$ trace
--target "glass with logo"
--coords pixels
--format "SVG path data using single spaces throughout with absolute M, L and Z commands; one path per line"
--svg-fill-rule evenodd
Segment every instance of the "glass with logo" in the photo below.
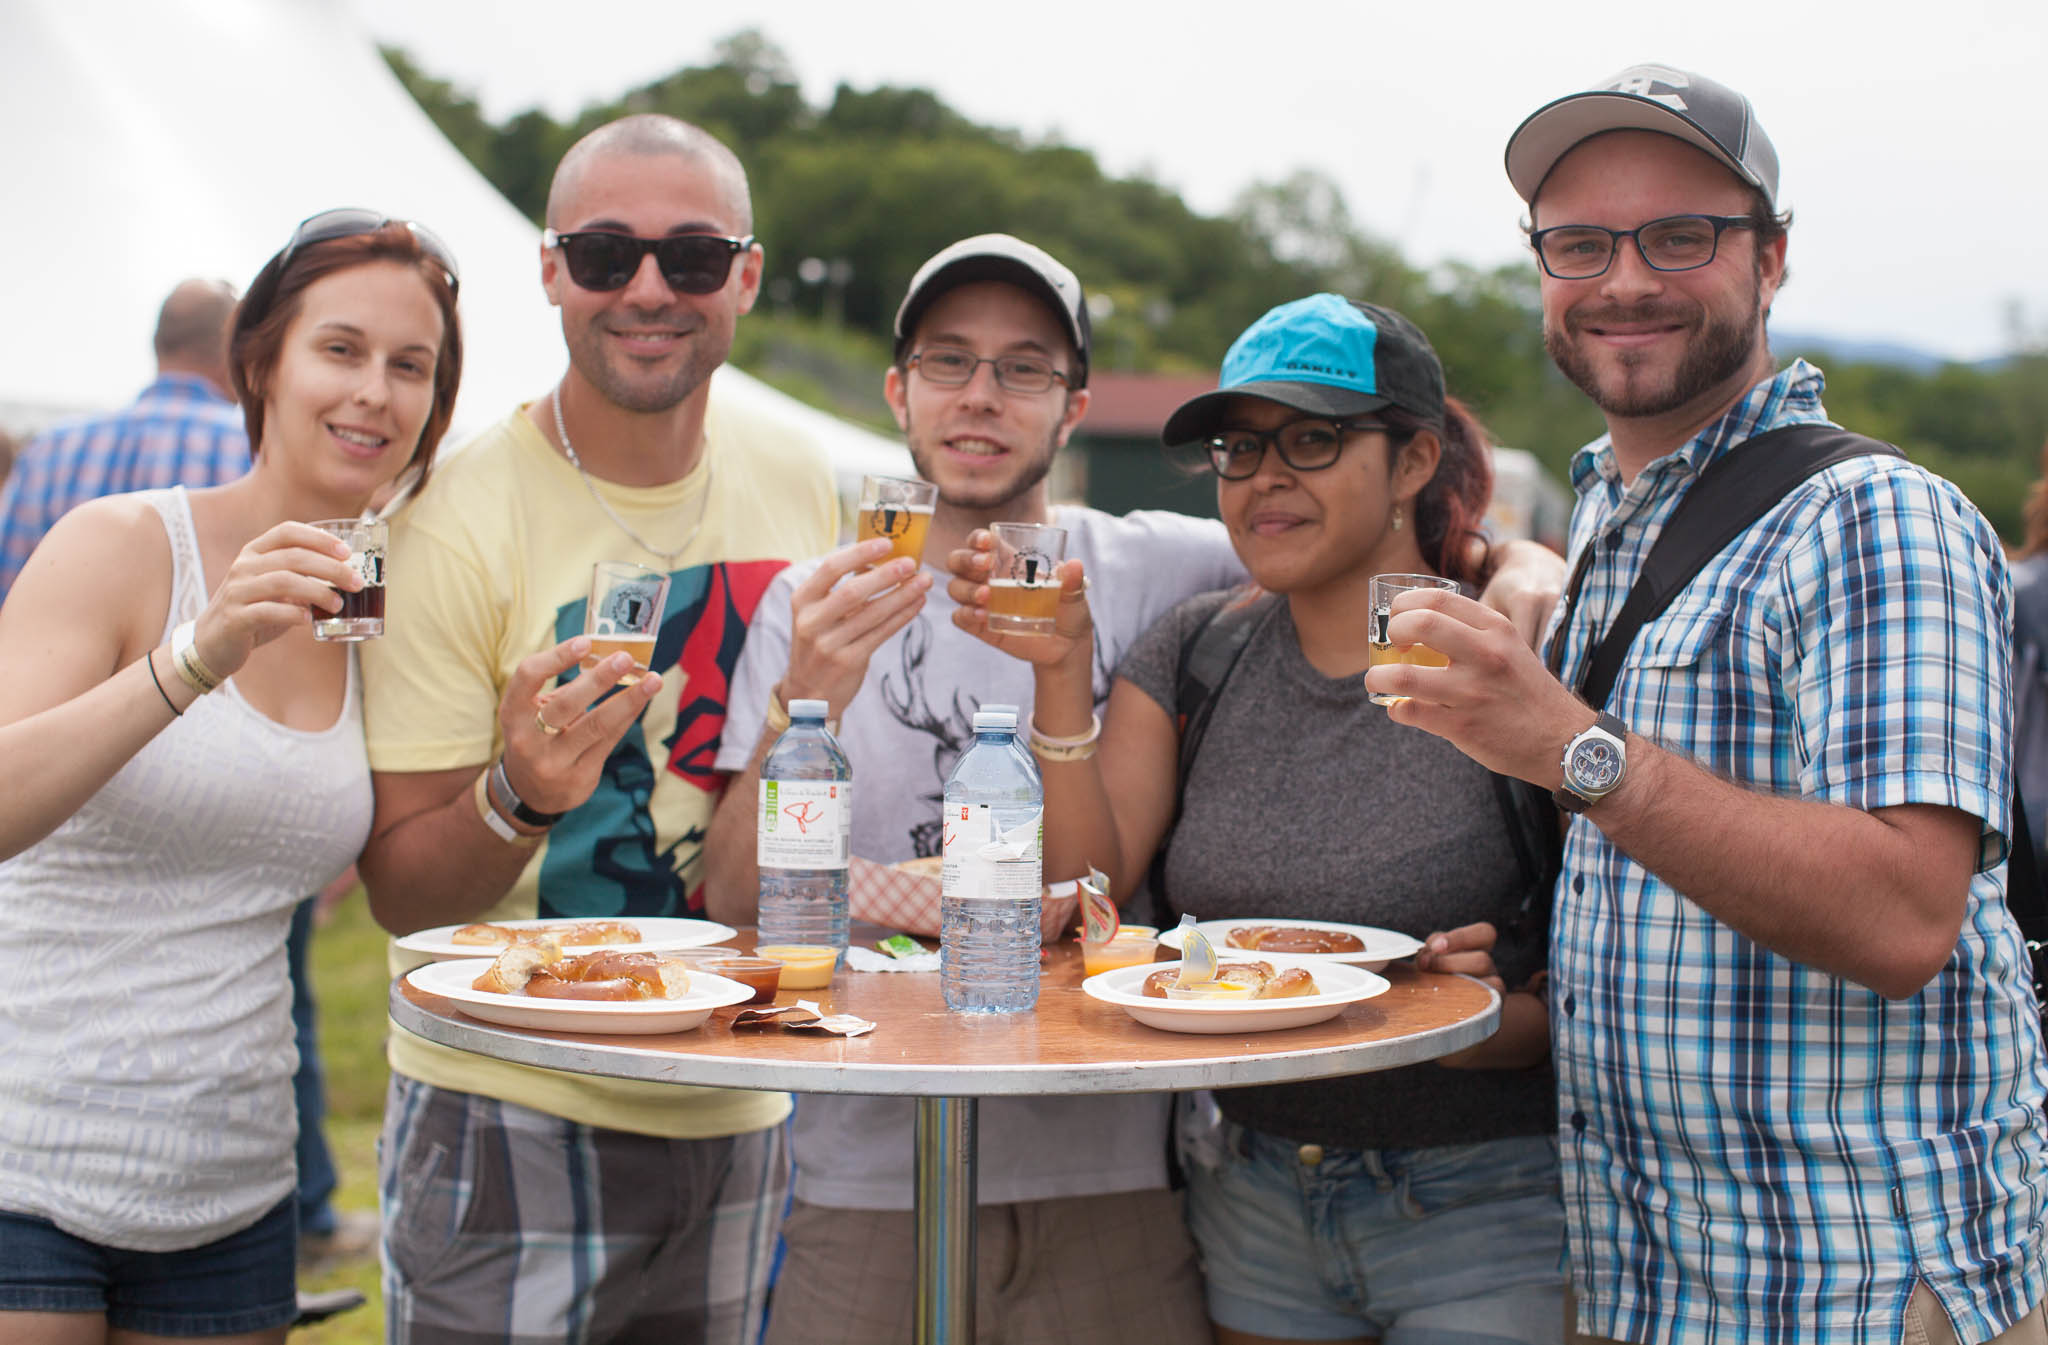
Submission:
M 988 629 L 1012 634 L 1045 635 L 1053 632 L 1061 587 L 1056 568 L 1065 559 L 1067 536 L 1063 527 L 1025 523 L 996 523 L 991 526 L 995 544 L 989 582 Z
M 650 668 L 670 586 L 669 575 L 627 562 L 598 562 L 594 567 L 589 601 L 586 611 L 585 632 L 592 644 L 580 665 L 587 671 L 611 654 L 625 652 L 633 659 L 633 667 L 619 679 L 622 686 L 636 683 Z
M 313 636 L 318 641 L 357 642 L 380 636 L 384 633 L 386 552 L 388 541 L 388 524 L 382 519 L 360 518 L 315 521 L 311 525 L 344 541 L 351 551 L 345 561 L 364 581 L 361 588 L 353 592 L 337 590 L 343 602 L 339 613 L 313 612 Z
M 935 511 L 937 488 L 933 483 L 918 480 L 869 475 L 863 477 L 860 503 L 856 526 L 856 542 L 884 537 L 893 545 L 890 560 L 902 556 L 919 562 Z
M 1455 580 L 1425 574 L 1384 574 L 1371 577 L 1369 588 L 1370 615 L 1369 666 L 1403 664 L 1432 667 L 1447 667 L 1449 662 L 1446 656 L 1424 644 L 1396 645 L 1387 638 L 1392 604 L 1400 594 L 1417 589 L 1438 589 L 1456 592 L 1459 586 Z M 1371 702 L 1382 706 L 1391 705 L 1408 698 L 1375 692 L 1368 695 Z

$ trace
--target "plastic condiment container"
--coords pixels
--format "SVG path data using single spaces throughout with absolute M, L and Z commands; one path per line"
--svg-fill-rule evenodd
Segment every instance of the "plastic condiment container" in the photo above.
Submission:
M 756 957 L 776 960 L 782 964 L 780 988 L 786 990 L 823 988 L 830 984 L 838 956 L 838 950 L 830 947 L 806 945 L 772 945 L 757 948 Z
M 765 1003 L 774 999 L 784 972 L 784 963 L 771 957 L 729 955 L 718 959 L 699 959 L 696 964 L 709 973 L 742 983 L 755 992 L 746 1003 Z

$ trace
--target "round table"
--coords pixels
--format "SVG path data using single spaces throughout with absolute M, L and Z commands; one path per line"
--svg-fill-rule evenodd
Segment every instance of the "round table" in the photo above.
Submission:
M 1390 990 L 1321 1024 L 1270 1032 L 1218 1035 L 1182 1034 L 1139 1025 L 1120 1009 L 1084 995 L 1080 947 L 1069 941 L 1048 949 L 1037 1008 L 1026 1015 L 958 1015 L 944 1010 L 936 974 L 838 972 L 827 989 L 783 991 L 776 1003 L 811 1000 L 827 1013 L 848 1012 L 877 1023 L 874 1032 L 853 1038 L 786 1032 L 777 1027 L 733 1029 L 734 1009 L 720 1010 L 700 1029 L 663 1036 L 623 1036 L 528 1030 L 486 1024 L 463 1015 L 455 1003 L 396 980 L 389 997 L 397 1025 L 431 1041 L 517 1063 L 655 1082 L 793 1092 L 904 1095 L 916 1098 L 917 1341 L 922 1345 L 963 1345 L 973 1339 L 976 1103 L 978 1097 L 1174 1091 L 1297 1081 L 1387 1069 L 1434 1059 L 1484 1040 L 1497 1026 L 1500 999 L 1490 987 L 1465 977 L 1389 967 Z

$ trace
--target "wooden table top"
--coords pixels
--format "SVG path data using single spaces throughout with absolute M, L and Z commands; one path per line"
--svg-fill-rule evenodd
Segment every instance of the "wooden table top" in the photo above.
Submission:
M 1184 1034 L 1147 1027 L 1083 992 L 1081 947 L 1069 940 L 1049 949 L 1037 1008 L 1027 1014 L 959 1015 L 944 1009 L 937 973 L 861 973 L 840 969 L 828 989 L 781 992 L 776 1002 L 815 1001 L 825 1013 L 848 1012 L 876 1022 L 874 1032 L 853 1038 L 787 1032 L 775 1027 L 733 1030 L 735 1009 L 719 1010 L 702 1028 L 668 1035 L 628 1036 L 528 1030 L 490 1025 L 464 1016 L 454 1002 L 396 980 L 389 997 L 394 1022 L 428 1040 L 517 1062 L 587 1073 L 674 1083 L 754 1089 L 892 1095 L 985 1096 L 1168 1091 L 1272 1083 L 1375 1071 L 1434 1059 L 1487 1038 L 1497 1026 L 1500 999 L 1488 986 L 1461 976 L 1420 972 L 1400 963 L 1385 970 L 1391 989 L 1320 1024 L 1274 1031 L 1223 1035 Z

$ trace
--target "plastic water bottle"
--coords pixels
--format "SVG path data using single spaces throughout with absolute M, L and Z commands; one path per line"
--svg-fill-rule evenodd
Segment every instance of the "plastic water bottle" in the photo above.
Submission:
M 787 706 L 791 722 L 767 755 L 761 770 L 757 819 L 757 861 L 759 873 L 758 944 L 828 946 L 843 950 L 849 943 L 848 878 L 852 774 L 848 757 L 826 725 L 827 701 L 798 699 Z
M 941 956 L 941 987 L 946 1006 L 957 1013 L 1028 1012 L 1035 1004 L 1039 989 L 1043 787 L 1037 765 L 1016 739 L 1016 707 L 986 705 L 974 715 L 975 743 L 962 755 L 944 787 Z

